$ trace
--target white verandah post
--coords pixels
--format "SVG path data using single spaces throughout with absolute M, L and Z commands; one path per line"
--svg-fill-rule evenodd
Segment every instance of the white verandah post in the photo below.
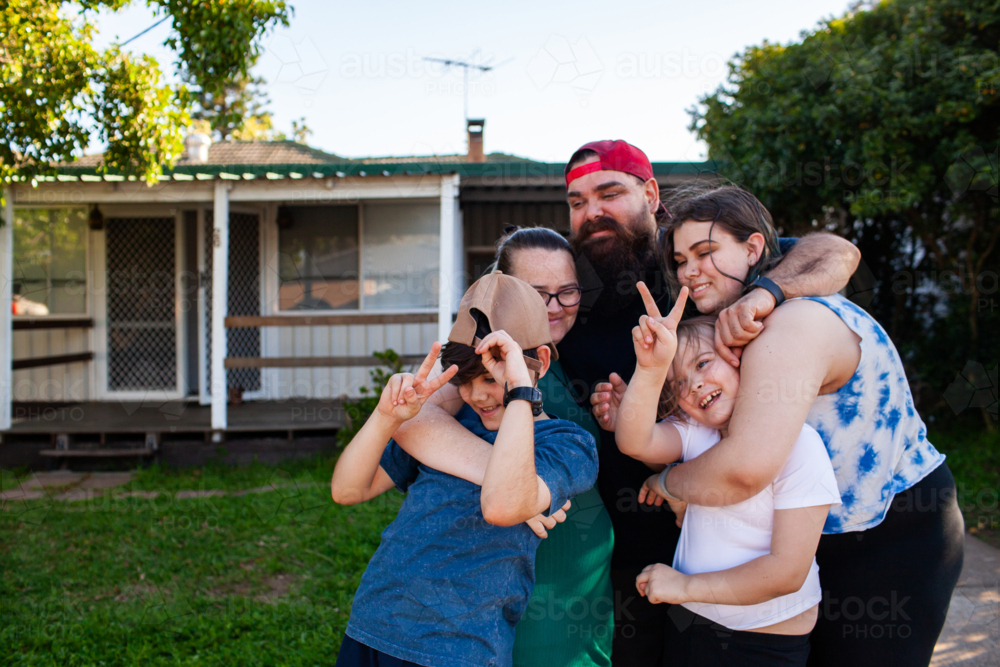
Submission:
M 0 431 L 11 429 L 13 388 L 12 381 L 12 298 L 13 259 L 14 189 L 8 186 L 4 192 L 5 202 L 3 220 L 3 226 L 0 230 L 0 280 L 0 335 Z
M 446 341 L 452 325 L 452 316 L 461 297 L 461 278 L 456 261 L 456 250 L 455 245 L 461 237 L 456 229 L 459 217 L 457 213 L 459 178 L 458 174 L 442 175 L 440 199 L 440 224 L 438 322 L 437 338 L 442 344 Z
M 228 192 L 230 183 L 220 180 L 215 183 L 214 194 L 212 260 L 212 301 L 211 324 L 212 335 L 211 356 L 211 426 L 214 431 L 221 431 L 227 429 L 227 380 L 224 362 L 227 355 L 227 332 L 224 322 L 227 312 L 228 298 L 229 212 Z

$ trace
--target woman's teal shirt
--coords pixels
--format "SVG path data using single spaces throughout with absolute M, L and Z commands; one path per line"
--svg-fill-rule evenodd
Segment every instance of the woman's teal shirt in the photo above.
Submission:
M 609 667 L 612 648 L 614 600 L 610 575 L 610 566 L 614 540 L 610 518 L 595 487 L 573 498 L 566 521 L 552 529 L 536 551 L 535 586 L 524 615 L 517 626 L 513 657 L 515 667 Z M 545 413 L 574 422 L 591 432 L 600 447 L 599 431 L 589 411 L 579 406 L 572 395 L 573 389 L 557 360 L 553 360 L 549 371 L 537 384 L 543 395 Z

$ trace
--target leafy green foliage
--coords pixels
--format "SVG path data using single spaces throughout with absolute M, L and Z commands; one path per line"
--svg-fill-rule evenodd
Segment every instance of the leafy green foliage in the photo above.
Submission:
M 9 0 L 0 16 L 0 32 L 4 37 L 0 50 L 0 129 L 0 179 L 6 181 L 18 171 L 29 178 L 40 172 L 47 161 L 64 159 L 86 147 L 89 142 L 89 131 L 86 124 L 86 111 L 95 93 L 92 80 L 93 73 L 102 63 L 102 58 L 90 45 L 94 27 L 86 24 L 78 26 L 58 14 L 62 3 L 51 0 Z
M 182 130 L 187 126 L 194 97 L 187 87 L 164 84 L 158 62 L 147 56 L 135 58 L 113 47 L 101 52 L 91 46 L 95 32 L 92 11 L 103 8 L 118 10 L 130 3 L 125 0 L 86 0 L 80 4 L 61 0 L 9 0 L 0 14 L 0 83 L 0 183 L 19 178 L 29 180 L 54 172 L 51 163 L 73 160 L 94 140 L 108 143 L 103 168 L 155 182 L 165 166 L 170 166 L 182 155 Z M 174 30 L 165 42 L 178 53 L 178 65 L 196 94 L 214 95 L 246 77 L 260 53 L 259 38 L 277 24 L 287 25 L 292 11 L 285 2 L 264 0 L 147 0 L 147 4 L 171 15 Z
M 203 91 L 211 94 L 222 90 L 233 81 L 249 79 L 249 70 L 261 54 L 258 37 L 277 23 L 288 26 L 291 12 L 285 2 L 264 0 L 147 0 L 147 5 L 160 7 L 172 17 L 175 33 L 164 42 L 178 53 L 178 67 Z
M 220 89 L 213 91 L 202 90 L 191 94 L 193 103 L 190 117 L 196 121 L 191 126 L 213 136 L 216 141 L 237 140 L 243 141 L 258 140 L 285 140 L 290 139 L 304 144 L 311 133 L 303 118 L 292 121 L 290 135 L 275 129 L 271 112 L 266 108 L 271 100 L 264 90 L 265 79 L 258 77 L 245 77 L 241 75 Z
M 155 59 L 148 56 L 135 59 L 111 49 L 108 62 L 96 74 L 96 81 L 101 85 L 101 94 L 95 101 L 94 117 L 98 122 L 98 138 L 108 146 L 103 158 L 104 168 L 124 173 L 136 173 L 148 181 L 153 181 L 161 172 L 161 166 L 173 164 L 183 151 L 182 129 L 189 122 L 189 116 L 175 90 L 162 85 L 160 73 Z
M 973 533 L 1000 548 L 1000 510 L 998 506 L 998 493 L 1000 489 L 1000 449 L 996 445 L 996 435 L 976 428 L 974 420 L 967 418 L 957 421 L 945 430 L 931 430 L 928 437 L 935 447 L 947 455 L 947 463 L 955 478 L 958 494 L 958 502 L 964 516 L 966 525 Z
M 195 108 L 192 112 L 193 118 L 204 123 L 204 131 L 215 134 L 214 139 L 220 141 L 233 139 L 242 140 L 264 139 L 271 138 L 274 132 L 272 115 L 265 108 L 269 100 L 263 89 L 263 78 L 244 77 L 240 76 L 222 88 L 212 91 L 204 90 L 194 95 Z
M 377 351 L 372 354 L 381 361 L 382 365 L 369 371 L 372 387 L 360 387 L 362 397 L 357 399 L 348 399 L 345 403 L 346 425 L 337 432 L 337 442 L 341 448 L 345 447 L 354 437 L 377 407 L 382 392 L 392 375 L 402 372 L 403 363 L 398 354 L 392 348 L 381 352 Z
M 866 306 L 886 327 L 906 361 L 923 410 L 953 419 L 940 395 L 969 359 L 992 365 L 1000 342 L 1000 294 L 997 290 L 1000 220 L 997 189 L 1000 124 L 1000 12 L 995 0 L 888 0 L 863 9 L 860 5 L 841 19 L 827 20 L 797 43 L 784 46 L 768 43 L 751 47 L 731 62 L 728 82 L 692 109 L 692 128 L 706 143 L 722 174 L 754 192 L 766 204 L 784 234 L 800 235 L 816 228 L 837 231 L 856 243 L 877 284 Z M 987 428 L 993 427 L 991 418 L 984 412 Z

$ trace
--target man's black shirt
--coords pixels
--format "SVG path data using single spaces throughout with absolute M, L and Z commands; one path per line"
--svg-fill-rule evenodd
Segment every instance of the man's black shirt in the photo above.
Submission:
M 654 563 L 671 564 L 680 532 L 675 522 L 675 516 L 666 504 L 656 507 L 638 503 L 637 496 L 642 484 L 653 472 L 644 464 L 620 452 L 613 433 L 602 429 L 599 457 L 598 491 L 611 518 L 615 535 L 612 568 L 617 569 L 645 566 Z M 635 276 L 623 276 L 619 285 L 605 287 L 630 292 L 618 309 L 588 307 L 595 299 L 584 299 L 575 324 L 558 346 L 561 363 L 586 408 L 590 407 L 589 399 L 596 383 L 606 381 L 613 371 L 629 382 L 637 364 L 631 332 L 645 310 L 641 296 L 634 290 Z M 652 271 L 643 276 L 663 315 L 673 306 L 668 289 L 660 271 Z M 592 293 L 602 288 L 594 285 L 594 278 L 584 261 L 578 263 L 581 284 Z

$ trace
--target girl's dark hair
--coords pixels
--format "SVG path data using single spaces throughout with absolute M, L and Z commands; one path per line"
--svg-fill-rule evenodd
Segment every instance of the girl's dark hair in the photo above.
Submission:
M 667 278 L 676 297 L 680 287 L 677 278 L 677 263 L 674 258 L 673 233 L 686 221 L 711 222 L 709 237 L 716 228 L 724 229 L 739 242 L 744 243 L 754 233 L 762 234 L 766 242 L 759 260 L 750 269 L 745 279 L 741 280 L 720 271 L 723 275 L 743 284 L 745 292 L 752 282 L 775 265 L 780 259 L 780 247 L 771 215 L 754 195 L 734 185 L 715 185 L 691 184 L 675 190 L 666 204 L 672 215 L 663 227 L 664 232 L 661 236 L 661 247 Z
M 553 251 L 566 251 L 575 261 L 575 255 L 567 239 L 553 229 L 542 227 L 521 228 L 513 225 L 505 228 L 503 236 L 498 240 L 495 264 L 495 268 L 507 275 L 512 275 L 513 256 L 517 251 L 527 249 L 541 249 Z
M 703 340 L 707 340 L 714 347 L 715 323 L 717 318 L 713 316 L 698 316 L 683 320 L 678 324 L 677 331 L 678 346 L 674 359 L 674 364 L 683 356 L 690 347 Z M 662 387 L 658 405 L 658 419 L 677 418 L 683 418 L 685 413 L 680 406 L 676 389 L 668 379 Z

